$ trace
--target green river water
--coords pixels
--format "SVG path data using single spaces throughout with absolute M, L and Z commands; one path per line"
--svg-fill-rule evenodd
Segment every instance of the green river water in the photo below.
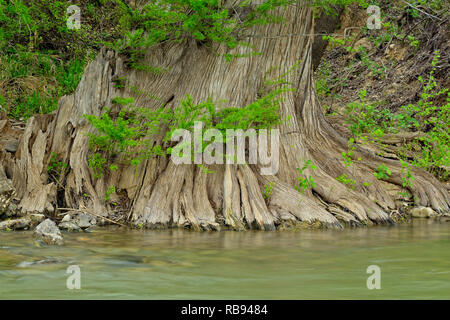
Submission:
M 392 226 L 338 230 L 307 230 L 296 232 L 227 232 L 201 233 L 179 230 L 153 231 L 129 230 L 114 227 L 98 228 L 91 232 L 75 233 L 64 233 L 65 246 L 38 247 L 34 243 L 31 232 L 0 232 L 0 299 L 252 299 L 450 299 L 450 223 L 434 220 L 415 220 L 411 223 Z M 71 265 L 79 265 L 81 272 L 81 290 L 70 290 L 66 288 L 67 268 Z M 367 290 L 366 282 L 370 275 L 365 272 L 370 264 L 381 267 L 381 290 Z

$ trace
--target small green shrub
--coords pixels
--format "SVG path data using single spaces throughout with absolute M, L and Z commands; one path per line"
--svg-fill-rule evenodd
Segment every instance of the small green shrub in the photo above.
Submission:
M 337 178 L 337 182 L 338 181 L 347 186 L 347 187 L 351 189 L 355 189 L 356 180 L 353 179 L 349 177 L 345 174 L 343 174 Z
M 308 169 L 315 170 L 317 169 L 316 165 L 313 164 L 311 160 L 306 160 L 302 168 L 297 168 L 298 173 L 299 175 L 297 178 L 297 184 L 295 187 L 296 190 L 303 194 L 306 190 L 314 188 L 316 185 L 314 178 L 310 175 L 308 176 L 304 176 L 304 171 Z
M 270 198 L 272 193 L 273 186 L 273 182 L 270 182 L 269 185 L 264 185 L 264 192 L 263 194 L 264 200 L 265 198 L 267 202 Z
M 384 164 L 383 164 L 379 166 L 378 166 L 374 174 L 377 179 L 384 180 L 382 179 L 386 180 L 390 178 L 391 172 L 389 168 Z
M 116 188 L 114 186 L 110 186 L 106 192 L 105 195 L 105 199 L 104 197 L 105 202 L 109 201 L 111 199 L 111 195 L 115 194 L 116 192 Z

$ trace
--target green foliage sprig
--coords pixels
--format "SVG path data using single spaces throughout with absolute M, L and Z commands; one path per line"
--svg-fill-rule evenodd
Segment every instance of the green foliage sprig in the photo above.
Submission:
M 351 189 L 355 189 L 356 180 L 353 179 L 349 177 L 345 174 L 343 174 L 337 178 L 337 182 L 338 181 L 347 186 L 347 187 Z
M 312 170 L 316 170 L 317 169 L 316 165 L 313 164 L 311 160 L 306 160 L 303 165 L 302 168 L 297 168 L 299 175 L 297 178 L 297 184 L 295 187 L 296 190 L 303 194 L 304 194 L 306 190 L 314 188 L 316 185 L 314 178 L 310 175 L 306 176 L 304 175 L 304 171 L 308 169 Z
M 122 10 L 121 25 L 125 32 L 125 37 L 112 42 L 112 47 L 130 58 L 129 65 L 133 67 L 143 68 L 139 61 L 143 56 L 146 49 L 166 41 L 179 42 L 185 39 L 192 39 L 207 45 L 214 43 L 224 44 L 231 49 L 235 48 L 239 45 L 250 46 L 243 39 L 245 30 L 252 26 L 280 22 L 280 18 L 274 13 L 275 9 L 285 7 L 296 2 L 292 0 L 269 0 L 257 5 L 252 5 L 250 1 L 241 1 L 237 7 L 225 7 L 220 0 L 165 0 L 151 1 L 141 8 L 130 8 L 124 1 L 116 0 Z M 227 53 L 225 56 L 229 61 L 237 57 L 244 57 L 254 53 L 243 55 L 235 55 Z
M 384 180 L 382 179 L 386 180 L 389 179 L 390 175 L 392 174 L 389 168 L 384 164 L 378 166 L 374 174 L 377 179 Z
M 113 116 L 108 108 L 101 116 L 89 115 L 84 116 L 98 132 L 88 133 L 90 146 L 94 150 L 94 154 L 90 156 L 89 163 L 96 177 L 100 177 L 110 161 L 118 156 L 123 160 L 136 166 L 143 160 L 153 156 L 164 156 L 171 153 L 172 147 L 171 137 L 174 131 L 178 129 L 193 131 L 194 123 L 198 121 L 203 123 L 203 132 L 209 129 L 217 129 L 225 136 L 227 129 L 272 129 L 281 123 L 279 112 L 280 95 L 290 89 L 279 88 L 256 100 L 252 103 L 241 108 L 235 107 L 220 108 L 217 104 L 210 100 L 196 104 L 191 96 L 187 95 L 174 109 L 163 106 L 155 110 L 135 107 L 133 98 L 114 98 L 114 103 L 121 105 L 122 109 L 118 114 Z M 155 144 L 154 135 L 165 133 L 164 137 L 160 143 Z M 202 151 L 208 144 L 203 142 Z

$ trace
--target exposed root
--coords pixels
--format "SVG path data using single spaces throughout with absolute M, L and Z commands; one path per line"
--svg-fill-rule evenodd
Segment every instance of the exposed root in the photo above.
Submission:
M 242 177 L 241 182 L 242 180 L 241 189 L 245 188 L 248 195 L 248 203 L 252 213 L 249 213 L 250 216 L 254 216 L 255 223 L 253 223 L 254 227 L 256 225 L 258 229 L 263 230 L 275 230 L 275 224 L 274 218 L 268 208 L 266 204 L 262 194 L 261 187 L 259 186 L 257 178 L 252 170 L 248 166 L 244 165 L 239 165 L 239 171 Z
M 182 43 L 168 44 L 149 51 L 146 57 L 148 64 L 160 66 L 168 70 L 159 74 L 126 69 L 120 57 L 110 51 L 102 50 L 97 59 L 89 64 L 75 94 L 61 99 L 56 114 L 31 118 L 20 140 L 18 151 L 13 155 L 0 151 L 0 171 L 4 167 L 5 174 L 0 174 L 0 191 L 13 188 L 22 210 L 27 213 L 53 213 L 58 206 L 85 210 L 106 218 L 114 208 L 105 198 L 105 192 L 114 185 L 121 196 L 115 196 L 123 213 L 136 226 L 150 228 L 181 227 L 195 230 L 244 229 L 273 230 L 288 225 L 298 225 L 340 228 L 344 225 L 366 225 L 374 223 L 393 223 L 389 215 L 399 207 L 386 185 L 402 186 L 402 169 L 399 162 L 379 157 L 360 147 L 356 156 L 363 159 L 346 168 L 340 156 L 343 151 L 347 151 L 347 141 L 327 123 L 315 96 L 311 71 L 311 53 L 312 39 L 308 37 L 278 37 L 279 34 L 310 34 L 313 30 L 313 15 L 309 8 L 297 7 L 282 12 L 288 23 L 254 28 L 261 37 L 252 38 L 252 46 L 265 54 L 228 62 L 209 48 Z M 186 94 L 190 94 L 195 102 L 207 101 L 211 96 L 217 101 L 227 101 L 228 106 L 244 106 L 254 101 L 265 88 L 265 81 L 269 75 L 275 79 L 281 78 L 297 87 L 295 92 L 287 90 L 280 97 L 280 117 L 287 120 L 280 125 L 281 132 L 279 170 L 275 176 L 262 176 L 257 165 L 219 165 L 209 166 L 215 173 L 208 174 L 196 165 L 176 165 L 165 157 L 150 158 L 140 164 L 137 169 L 126 163 L 121 164 L 118 171 L 105 173 L 101 178 L 95 176 L 88 162 L 90 152 L 87 133 L 95 131 L 82 115 L 89 114 L 100 115 L 105 107 L 120 108 L 111 104 L 111 100 L 118 96 L 133 96 L 137 105 L 152 109 L 160 108 L 163 101 L 166 108 L 177 106 Z M 417 198 L 417 204 L 431 207 L 438 212 L 448 212 L 450 203 L 447 189 L 430 175 L 418 169 L 413 169 L 414 179 L 410 192 Z M 61 178 L 64 189 L 57 192 L 57 186 L 49 181 L 47 171 L 52 152 L 57 154 L 68 167 Z M 305 160 L 310 160 L 317 166 L 316 170 L 307 169 L 304 174 L 313 176 L 317 185 L 301 193 L 295 190 L 298 174 L 296 168 L 301 168 Z M 378 181 L 372 173 L 384 162 L 393 173 L 387 181 Z M 115 89 L 112 78 L 116 76 L 127 77 L 126 89 Z M 354 187 L 347 187 L 335 179 L 344 174 L 356 181 Z M 266 202 L 263 195 L 265 185 L 272 185 L 272 192 Z M 216 51 L 224 53 L 226 48 L 220 45 Z M 150 95 L 137 93 L 132 87 Z
M 269 200 L 269 208 L 278 214 L 281 220 L 297 220 L 310 223 L 317 221 L 328 227 L 342 227 L 336 218 L 325 209 L 326 208 L 309 197 L 298 192 L 292 187 L 274 177 L 268 176 L 260 176 L 262 183 L 267 184 L 272 183 L 273 187 L 271 196 Z

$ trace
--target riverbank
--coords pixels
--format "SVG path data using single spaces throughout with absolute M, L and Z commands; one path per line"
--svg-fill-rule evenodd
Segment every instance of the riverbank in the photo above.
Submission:
M 49 218 L 42 214 L 32 214 L 22 217 L 11 216 L 0 222 L 0 232 L 14 232 L 33 231 L 33 236 L 34 240 L 37 245 L 64 245 L 64 236 L 73 233 L 88 233 L 99 228 L 102 229 L 114 226 L 123 230 L 137 230 L 141 229 L 132 226 L 110 220 L 106 220 L 87 213 L 83 213 L 75 210 L 70 213 L 66 213 L 60 218 L 57 217 Z M 430 208 L 422 207 L 417 207 L 400 214 L 392 215 L 392 224 L 407 224 L 418 218 L 423 219 L 430 219 L 431 221 L 450 222 L 450 218 L 448 215 L 438 214 Z M 292 221 L 280 223 L 277 227 L 277 231 L 302 231 L 316 229 L 327 229 L 319 222 L 311 222 Z M 216 231 L 232 231 L 231 227 L 223 225 Z M 347 227 L 353 229 L 352 227 L 363 227 L 368 225 L 360 224 L 348 224 Z M 170 230 L 181 230 L 184 228 L 173 228 Z M 343 223 L 342 227 L 346 226 Z

